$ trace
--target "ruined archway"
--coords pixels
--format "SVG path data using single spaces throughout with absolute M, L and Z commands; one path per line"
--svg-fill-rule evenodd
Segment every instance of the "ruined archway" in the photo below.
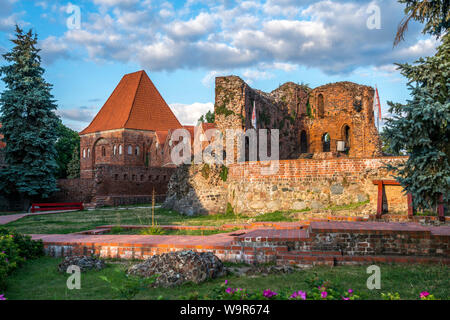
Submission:
M 342 139 L 345 143 L 345 147 L 348 148 L 350 147 L 351 143 L 351 135 L 350 126 L 346 124 L 345 123 L 342 127 Z
M 322 151 L 325 152 L 330 152 L 331 148 L 331 139 L 329 133 L 324 133 L 322 136 Z
M 308 151 L 308 149 L 307 134 L 305 130 L 302 130 L 300 137 L 300 152 L 303 153 L 307 153 Z

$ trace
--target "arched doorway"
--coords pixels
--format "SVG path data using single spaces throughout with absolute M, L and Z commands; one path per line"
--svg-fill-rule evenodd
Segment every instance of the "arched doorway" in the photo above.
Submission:
M 330 152 L 331 139 L 329 133 L 324 133 L 322 136 L 322 140 L 323 152 Z
M 344 142 L 345 140 L 345 147 L 348 148 L 350 147 L 350 128 L 346 123 L 342 128 L 342 138 Z
M 300 140 L 300 152 L 303 153 L 307 153 L 308 151 L 307 135 L 305 130 L 304 129 L 301 133 Z

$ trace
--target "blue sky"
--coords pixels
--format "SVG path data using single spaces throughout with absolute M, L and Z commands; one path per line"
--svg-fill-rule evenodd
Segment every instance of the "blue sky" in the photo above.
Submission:
M 78 131 L 86 127 L 111 93 L 124 74 L 144 69 L 183 124 L 194 124 L 201 114 L 214 108 L 214 76 L 234 74 L 240 76 L 254 88 L 270 91 L 287 81 L 306 83 L 313 87 L 336 81 L 350 81 L 378 87 L 385 116 L 387 112 L 386 100 L 404 102 L 409 96 L 404 78 L 395 69 L 393 62 L 412 62 L 420 57 L 434 54 L 438 41 L 421 33 L 422 25 L 412 23 L 403 42 L 394 49 L 392 45 L 397 26 L 403 15 L 403 6 L 394 0 L 360 1 L 330 0 L 319 1 L 299 0 L 267 0 L 263 1 L 203 0 L 170 1 L 148 0 L 81 0 L 77 1 L 39 0 L 0 0 L 0 54 L 10 50 L 15 22 L 26 29 L 31 28 L 38 33 L 46 80 L 54 86 L 52 91 L 59 106 L 58 112 L 65 124 Z M 69 28 L 67 21 L 74 13 L 66 11 L 76 5 L 80 10 L 80 28 Z M 377 12 L 379 8 L 380 28 L 368 27 L 367 21 L 372 21 Z M 0 82 L 1 91 L 5 86 Z

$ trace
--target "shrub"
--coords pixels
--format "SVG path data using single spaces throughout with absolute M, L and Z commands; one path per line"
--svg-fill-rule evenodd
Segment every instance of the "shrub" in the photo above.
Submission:
M 228 168 L 224 165 L 222 165 L 220 173 L 220 176 L 223 182 L 226 182 L 227 181 L 228 173 Z
M 26 260 L 36 258 L 43 255 L 43 246 L 42 241 L 35 241 L 31 240 L 31 237 L 20 234 L 14 231 L 11 231 L 5 228 L 0 228 L 0 290 L 6 289 L 6 280 L 8 275 L 17 268 L 21 266 Z
M 153 226 L 151 226 L 147 228 L 142 229 L 140 232 L 141 235 L 164 235 L 165 233 L 165 231 L 156 224 Z

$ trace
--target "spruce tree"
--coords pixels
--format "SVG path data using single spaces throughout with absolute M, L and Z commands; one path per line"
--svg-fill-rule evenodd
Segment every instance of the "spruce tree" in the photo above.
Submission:
M 450 114 L 450 36 L 448 32 L 442 39 L 442 43 L 439 47 L 435 56 L 419 59 L 415 65 L 405 64 L 398 64 L 401 73 L 409 79 L 408 85 L 411 92 L 412 99 L 403 104 L 388 102 L 393 117 L 386 120 L 384 134 L 389 140 L 390 148 L 396 152 L 403 150 L 408 152 L 409 157 L 404 165 L 387 166 L 396 173 L 396 180 L 400 182 L 404 189 L 413 195 L 413 203 L 416 208 L 432 209 L 438 202 L 440 195 L 447 204 L 450 199 L 450 131 L 449 126 Z
M 44 70 L 41 66 L 40 49 L 37 48 L 37 35 L 30 30 L 26 33 L 16 25 L 16 37 L 12 41 L 14 45 L 10 52 L 3 55 L 4 59 L 10 64 L 0 67 L 0 73 L 7 89 L 1 93 L 0 102 L 0 121 L 2 125 L 0 133 L 4 135 L 6 168 L 0 172 L 0 189 L 8 193 L 17 193 L 30 200 L 48 197 L 51 193 L 57 190 L 55 174 L 57 169 L 55 144 L 57 136 L 58 117 L 54 114 L 57 107 L 50 91 L 52 86 L 43 79 Z

